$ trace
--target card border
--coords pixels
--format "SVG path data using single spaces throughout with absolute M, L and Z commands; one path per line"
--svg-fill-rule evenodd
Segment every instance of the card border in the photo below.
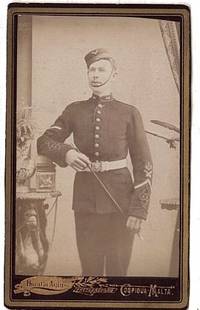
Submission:
M 82 15 L 90 15 L 125 16 L 129 17 L 142 16 L 155 18 L 172 17 L 180 16 L 182 20 L 182 29 L 181 34 L 182 38 L 181 85 L 181 102 L 180 107 L 182 115 L 181 134 L 181 188 L 184 194 L 182 196 L 181 221 L 182 226 L 181 247 L 181 251 L 182 255 L 180 263 L 180 270 L 182 299 L 178 302 L 128 302 L 104 302 L 104 307 L 111 308 L 145 308 L 147 303 L 149 308 L 183 309 L 187 307 L 189 295 L 189 210 L 190 188 L 190 143 L 191 121 L 191 46 L 190 11 L 188 7 L 184 5 L 159 5 L 147 4 L 136 5 L 132 4 L 126 5 L 104 4 L 54 4 L 44 4 L 38 3 L 31 4 L 13 3 L 8 6 L 7 33 L 7 100 L 6 123 L 6 171 L 5 175 L 6 193 L 5 197 L 6 205 L 5 212 L 5 233 L 6 237 L 5 250 L 5 259 L 6 263 L 5 268 L 5 305 L 8 307 L 33 307 L 41 308 L 41 306 L 52 308 L 75 307 L 102 308 L 102 302 L 66 301 L 35 301 L 33 302 L 13 301 L 11 295 L 12 255 L 12 247 L 9 246 L 14 242 L 13 237 L 13 221 L 12 214 L 14 202 L 15 181 L 13 175 L 15 168 L 14 156 L 15 152 L 15 141 L 13 132 L 15 132 L 15 110 L 16 108 L 14 100 L 16 96 L 15 73 L 16 75 L 16 58 L 15 47 L 16 31 L 15 16 L 19 14 L 64 15 L 68 14 L 77 16 Z

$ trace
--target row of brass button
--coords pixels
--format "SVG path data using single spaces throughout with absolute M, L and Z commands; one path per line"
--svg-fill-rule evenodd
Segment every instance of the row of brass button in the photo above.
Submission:
M 95 149 L 98 149 L 100 145 L 98 141 L 96 141 L 97 140 L 100 138 L 100 133 L 99 135 L 100 127 L 101 126 L 97 125 L 95 127 L 95 144 L 94 145 Z M 99 157 L 100 154 L 99 151 L 95 151 L 95 153 L 94 153 L 96 157 Z M 95 119 L 97 123 L 100 123 L 101 121 L 100 117 L 98 117 Z M 95 112 L 99 115 L 101 115 L 102 112 L 99 110 L 98 110 Z M 99 107 L 100 109 L 104 106 L 103 105 L 99 103 L 98 105 L 98 109 Z

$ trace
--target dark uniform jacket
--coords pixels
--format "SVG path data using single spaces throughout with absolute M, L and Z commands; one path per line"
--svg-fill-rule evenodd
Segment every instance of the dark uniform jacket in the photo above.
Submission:
M 75 147 L 63 142 L 73 133 L 75 145 L 79 151 L 87 155 L 92 162 L 97 161 L 114 161 L 126 158 L 129 150 L 133 168 L 134 183 L 128 168 L 124 168 L 97 173 L 120 206 L 127 215 L 132 215 L 139 218 L 146 219 L 151 190 L 152 168 L 152 162 L 149 148 L 140 114 L 136 107 L 120 102 L 109 96 L 100 98 L 94 95 L 87 100 L 75 102 L 67 106 L 63 113 L 59 116 L 55 122 L 38 140 L 37 146 L 39 155 L 45 155 L 60 166 L 65 168 L 67 165 L 65 160 L 66 152 Z M 78 212 L 95 212 L 100 214 L 114 212 L 118 212 L 114 204 L 97 181 L 91 172 L 77 172 L 75 178 L 74 184 L 73 205 L 73 209 Z

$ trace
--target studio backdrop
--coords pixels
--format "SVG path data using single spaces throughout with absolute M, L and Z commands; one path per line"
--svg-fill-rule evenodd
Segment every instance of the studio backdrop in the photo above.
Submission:
M 167 137 L 173 140 L 176 133 L 168 128 L 154 124 L 151 120 L 159 120 L 180 128 L 179 34 L 178 27 L 175 22 L 162 22 L 156 19 L 112 17 L 32 16 L 25 15 L 18 18 L 18 41 L 17 68 L 17 107 L 28 106 L 31 114 L 34 132 L 34 141 L 31 151 L 31 156 L 35 162 L 39 161 L 35 146 L 37 137 L 42 134 L 71 102 L 86 99 L 92 95 L 88 86 L 86 65 L 83 58 L 90 50 L 102 47 L 108 49 L 116 60 L 118 74 L 113 95 L 117 99 L 137 107 L 141 112 L 152 155 L 154 170 L 151 201 L 149 209 L 148 220 L 143 223 L 141 232 L 142 240 L 136 236 L 133 248 L 128 275 L 133 276 L 178 276 L 178 248 L 179 244 L 178 231 L 178 212 L 176 208 L 163 207 L 163 200 L 166 207 L 168 201 L 179 202 L 179 142 L 171 143 L 161 137 Z M 47 236 L 50 240 L 54 232 L 54 239 L 50 246 L 47 263 L 44 274 L 49 275 L 79 275 L 81 271 L 76 245 L 74 219 L 72 208 L 72 202 L 74 171 L 70 167 L 64 168 L 56 167 L 56 189 L 63 194 L 58 200 L 57 216 L 54 231 L 54 210 L 48 215 L 47 228 Z M 31 181 L 32 187 L 36 181 L 34 176 Z M 73 142 L 73 136 L 69 141 Z

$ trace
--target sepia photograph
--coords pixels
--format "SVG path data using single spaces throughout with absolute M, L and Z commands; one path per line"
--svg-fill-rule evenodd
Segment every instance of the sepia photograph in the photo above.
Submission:
M 12 21 L 12 41 L 15 45 L 12 66 L 15 78 L 11 75 L 13 96 L 9 102 L 13 120 L 9 132 L 11 136 L 13 175 L 10 204 L 10 215 L 12 226 L 10 237 L 11 257 L 11 281 L 13 300 L 32 296 L 37 301 L 44 295 L 56 296 L 71 289 L 77 297 L 69 296 L 69 300 L 90 299 L 122 301 L 122 297 L 130 302 L 139 301 L 181 302 L 183 297 L 183 280 L 187 281 L 187 244 L 183 248 L 183 240 L 188 238 L 188 172 L 189 156 L 187 152 L 189 132 L 189 102 L 184 90 L 190 91 L 182 72 L 189 79 L 189 48 L 188 34 L 183 33 L 183 25 L 188 18 L 189 9 L 183 6 L 176 9 L 164 7 L 159 13 L 159 8 L 135 9 L 119 10 L 118 14 L 110 8 L 85 10 L 80 8 L 72 9 L 45 8 L 14 6 L 9 8 Z M 104 296 L 97 297 L 102 291 Z M 48 279 L 54 282 L 50 286 Z

